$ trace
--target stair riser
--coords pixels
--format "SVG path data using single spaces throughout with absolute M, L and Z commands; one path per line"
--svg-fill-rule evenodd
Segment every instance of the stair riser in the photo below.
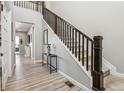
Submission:
M 108 69 L 107 71 L 103 72 L 103 76 L 106 77 L 110 75 L 110 70 Z

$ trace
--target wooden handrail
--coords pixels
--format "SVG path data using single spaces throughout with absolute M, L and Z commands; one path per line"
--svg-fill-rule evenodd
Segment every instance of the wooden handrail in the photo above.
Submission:
M 76 29 L 83 35 L 91 41 L 93 42 L 93 41 L 90 37 L 83 33 L 70 23 L 64 19 L 54 13 L 48 9 L 47 8 L 43 8 L 45 9 L 51 13 L 65 22 L 70 25 L 74 28 Z

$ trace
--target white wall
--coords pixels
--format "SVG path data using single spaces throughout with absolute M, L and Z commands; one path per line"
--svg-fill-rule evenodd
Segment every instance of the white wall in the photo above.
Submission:
M 2 52 L 4 56 L 1 58 L 2 62 L 2 89 L 5 89 L 6 84 L 7 80 L 11 73 L 12 69 L 12 65 L 11 62 L 12 64 L 11 58 L 12 60 L 11 56 L 12 52 L 11 54 L 11 30 L 12 32 L 11 28 L 12 16 L 12 3 L 10 2 L 6 2 L 8 8 L 7 9 L 6 7 L 7 11 L 5 9 L 5 5 L 2 12 L 1 13 L 1 30 L 2 44 L 1 49 L 2 47 L 1 52 Z M 4 3 L 3 1 L 2 3 Z
M 14 10 L 15 16 L 14 14 L 15 20 L 15 21 L 19 21 L 33 23 L 35 26 L 35 32 L 34 30 L 35 34 L 35 55 L 34 60 L 41 60 L 41 56 L 42 50 L 41 52 L 42 38 L 42 20 L 41 22 L 42 15 L 39 13 L 35 11 L 28 9 L 26 9 L 14 6 Z
M 51 9 L 56 13 L 66 20 L 68 21 L 80 30 L 85 33 L 91 37 L 92 37 L 95 35 L 102 35 L 104 39 L 103 40 L 103 56 L 111 63 L 116 66 L 118 71 L 124 73 L 124 42 L 123 44 L 124 38 L 124 2 L 97 2 L 99 1 L 91 2 L 82 1 L 74 2 L 63 2 L 65 1 L 58 2 L 56 1 L 52 2 L 51 0 Z

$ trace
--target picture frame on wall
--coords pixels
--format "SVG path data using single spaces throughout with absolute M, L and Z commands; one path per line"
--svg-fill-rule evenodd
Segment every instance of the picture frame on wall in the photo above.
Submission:
M 47 29 L 43 31 L 43 44 L 46 45 L 48 44 L 48 29 Z

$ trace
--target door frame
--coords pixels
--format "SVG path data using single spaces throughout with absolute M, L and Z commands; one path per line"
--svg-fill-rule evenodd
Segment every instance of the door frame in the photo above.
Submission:
M 33 32 L 33 39 L 32 37 L 33 41 L 32 43 L 34 44 L 32 44 L 33 48 L 33 59 L 34 61 L 35 53 L 35 23 L 30 22 L 20 21 L 16 20 L 18 21 L 15 20 L 14 26 L 16 23 L 17 22 L 29 24 L 32 24 L 33 28 L 32 34 Z M 14 33 L 14 40 L 16 37 L 16 28 L 14 28 L 15 33 L 14 31 L 15 35 Z M 16 64 L 16 57 L 15 58 L 15 66 Z M 14 55 L 16 56 L 16 54 Z M 14 41 L 14 43 L 15 43 L 15 42 Z

